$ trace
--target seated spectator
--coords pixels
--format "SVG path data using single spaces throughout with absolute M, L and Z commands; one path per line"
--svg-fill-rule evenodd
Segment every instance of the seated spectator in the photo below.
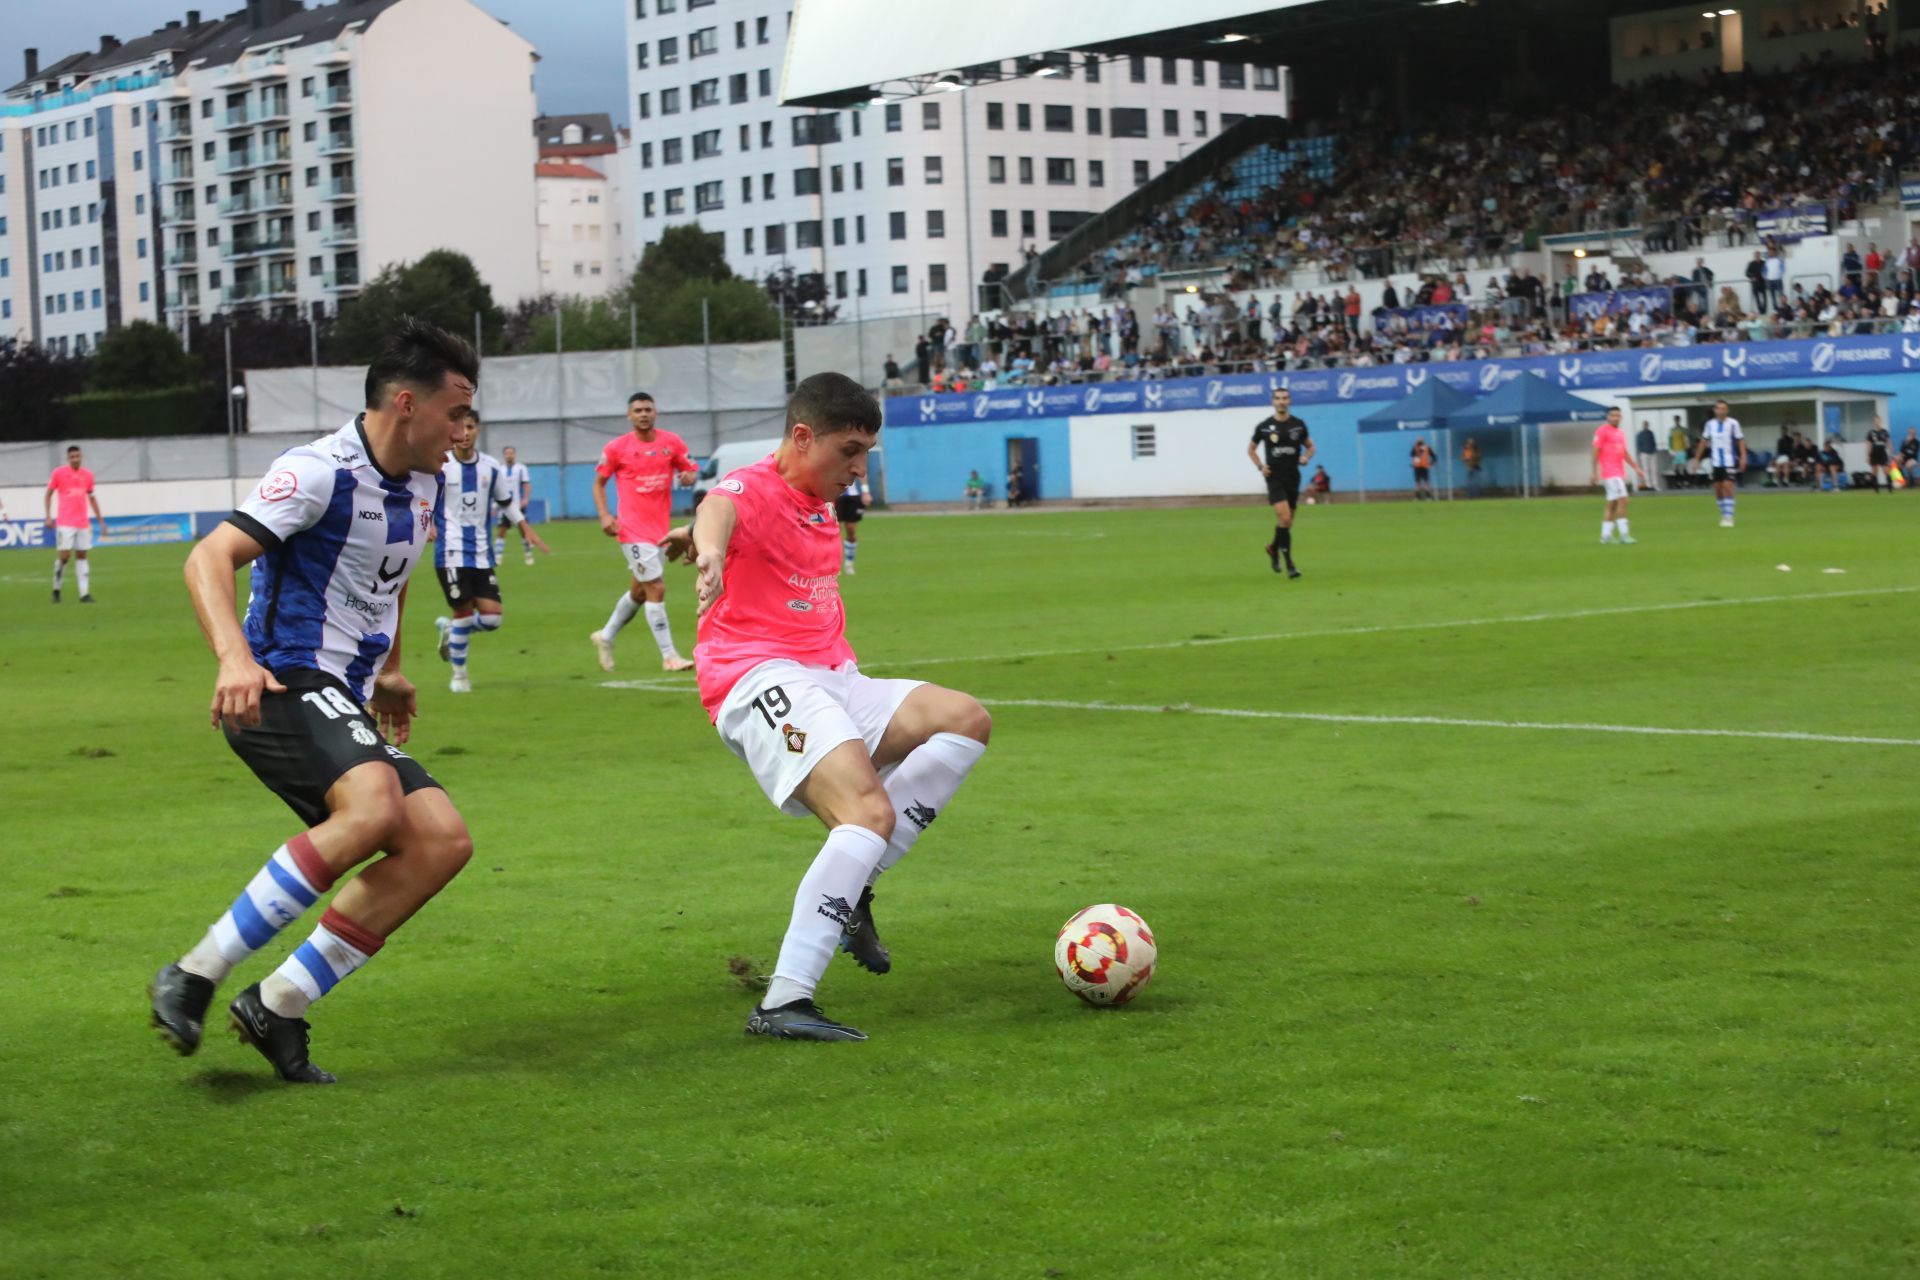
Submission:
M 1331 489 L 1330 477 L 1323 466 L 1316 466 L 1316 470 L 1308 482 L 1309 502 L 1313 501 L 1314 497 L 1318 497 L 1324 500 L 1330 495 Z
M 986 488 L 985 483 L 977 469 L 971 471 L 965 484 L 965 493 L 969 509 L 980 509 L 986 497 Z
M 1830 437 L 1819 453 L 1817 470 L 1820 490 L 1829 491 L 1849 487 L 1842 457 L 1837 446 L 1837 438 Z

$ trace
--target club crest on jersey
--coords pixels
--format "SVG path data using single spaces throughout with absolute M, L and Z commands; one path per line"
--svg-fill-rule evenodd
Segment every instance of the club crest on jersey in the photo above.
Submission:
M 714 487 L 718 490 L 738 495 L 744 494 L 744 484 L 738 480 L 729 478 L 722 481 Z
M 259 492 L 263 500 L 270 502 L 276 502 L 285 500 L 296 494 L 298 486 L 297 477 L 291 470 L 281 470 L 270 475 L 261 484 Z
M 826 518 L 824 513 L 820 512 L 812 512 L 808 518 L 808 523 L 815 525 L 820 525 L 825 523 Z
M 783 723 L 781 730 L 787 751 L 796 754 L 804 754 L 807 737 L 806 733 L 789 723 Z
M 362 721 L 356 720 L 350 724 L 350 734 L 356 744 L 365 747 L 377 746 L 379 739 L 373 730 Z

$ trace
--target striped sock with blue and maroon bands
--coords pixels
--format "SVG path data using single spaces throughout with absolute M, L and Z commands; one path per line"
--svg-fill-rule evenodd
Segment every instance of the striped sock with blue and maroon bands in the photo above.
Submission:
M 331 888 L 336 877 L 320 856 L 305 831 L 278 848 L 199 943 L 179 962 L 181 968 L 219 984 L 232 968 L 265 945 Z

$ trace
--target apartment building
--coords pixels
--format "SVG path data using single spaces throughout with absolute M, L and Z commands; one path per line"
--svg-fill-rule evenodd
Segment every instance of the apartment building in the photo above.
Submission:
M 968 282 L 1019 266 L 1028 247 L 1038 252 L 1240 117 L 1286 114 L 1283 68 L 1187 58 L 1099 58 L 1060 54 L 955 73 L 945 92 L 840 111 L 787 110 L 777 100 L 789 11 L 765 0 L 621 0 L 626 5 L 633 134 L 635 238 L 643 248 L 669 226 L 691 222 L 721 234 L 733 270 L 754 278 L 785 267 L 819 275 L 844 315 L 924 305 L 969 310 Z
M 534 122 L 540 157 L 536 171 L 539 235 L 540 285 L 543 294 L 600 297 L 626 284 L 634 267 L 630 204 L 632 134 L 627 128 L 616 129 L 607 113 L 541 117 Z
M 467 0 L 347 0 L 307 9 L 299 0 L 248 0 L 244 9 L 212 21 L 193 11 L 148 36 L 40 68 L 29 58 L 27 77 L 0 100 L 0 203 L 2 280 L 0 328 L 60 350 L 83 353 L 119 323 L 142 317 L 176 324 L 222 311 L 295 317 L 334 311 L 378 269 L 444 247 L 466 252 L 504 303 L 538 293 L 531 45 Z M 457 85 L 450 87 L 442 63 L 419 57 L 424 47 L 457 57 Z

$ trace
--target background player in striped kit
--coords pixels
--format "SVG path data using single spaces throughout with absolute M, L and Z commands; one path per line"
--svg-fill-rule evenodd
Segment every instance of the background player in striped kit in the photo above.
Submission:
M 1694 455 L 1695 464 L 1707 457 L 1712 468 L 1712 475 L 1722 528 L 1735 527 L 1735 485 L 1747 462 L 1747 449 L 1740 423 L 1730 415 L 1730 402 L 1719 400 L 1714 403 L 1714 415 L 1703 424 L 1701 438 Z
M 452 664 L 450 691 L 460 693 L 471 691 L 467 651 L 473 633 L 497 631 L 505 620 L 497 577 L 499 543 L 489 538 L 489 515 L 498 505 L 505 520 L 518 527 L 530 557 L 534 546 L 549 555 L 552 551 L 530 527 L 521 508 L 506 464 L 478 450 L 479 416 L 473 413 L 458 426 L 452 451 L 442 469 L 446 495 L 435 517 L 435 562 L 441 587 L 452 610 L 452 616 L 436 618 L 439 657 Z
M 210 712 L 234 751 L 308 828 L 280 845 L 193 949 L 158 973 L 150 989 L 152 1023 L 181 1055 L 195 1053 L 215 987 L 357 865 L 385 852 L 336 894 L 310 938 L 262 982 L 249 987 L 230 1005 L 231 1025 L 290 1082 L 324 1084 L 335 1078 L 309 1061 L 307 1008 L 380 950 L 385 940 L 456 875 L 472 853 L 466 823 L 424 767 L 375 733 L 373 721 L 397 744 L 406 742 L 416 707 L 415 686 L 401 673 L 401 621 L 408 578 L 422 557 L 442 487 L 440 462 L 471 407 L 479 360 L 464 340 L 411 320 L 385 344 L 366 375 L 366 411 L 337 432 L 283 454 L 236 511 L 193 550 L 184 571 L 199 623 L 220 664 Z M 244 626 L 235 618 L 235 572 L 250 563 L 253 575 Z
M 517 461 L 515 448 L 507 445 L 502 452 L 502 461 L 512 494 L 530 525 L 531 481 L 530 472 L 525 464 Z M 494 538 L 494 553 L 496 565 L 504 559 L 506 551 L 506 531 L 513 525 L 504 506 L 499 509 L 499 519 Z M 524 563 L 530 566 L 534 563 L 533 546 L 522 532 Z
M 834 500 L 835 514 L 841 529 L 843 545 L 842 572 L 851 575 L 855 573 L 858 544 L 858 526 L 871 499 L 871 490 L 865 478 L 861 477 L 849 483 Z

